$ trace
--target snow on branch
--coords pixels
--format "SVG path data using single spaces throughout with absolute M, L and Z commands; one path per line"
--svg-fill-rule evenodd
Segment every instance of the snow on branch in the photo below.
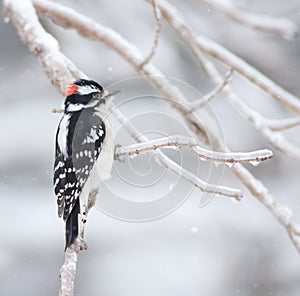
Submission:
M 134 157 L 140 154 L 148 154 L 154 151 L 159 150 L 166 148 L 175 149 L 179 149 L 186 146 L 191 147 L 197 145 L 196 139 L 192 138 L 183 136 L 179 136 L 175 135 L 176 136 L 170 136 L 153 140 L 150 140 L 144 143 L 135 144 L 128 146 L 124 146 L 117 148 L 116 153 L 116 158 L 121 158 L 124 156 Z
M 74 294 L 74 286 L 76 274 L 77 264 L 79 252 L 82 250 L 86 250 L 86 246 L 84 242 L 79 239 L 79 237 L 77 237 L 74 243 L 66 250 L 64 262 L 60 269 L 59 282 L 60 280 L 59 296 L 73 296 Z
M 128 146 L 124 146 L 117 148 L 116 153 L 116 158 L 119 159 L 125 156 L 133 157 L 142 154 L 147 154 L 158 150 L 167 148 L 174 149 L 179 149 L 185 147 L 190 148 L 201 160 L 206 161 L 212 161 L 218 163 L 225 163 L 230 166 L 236 163 L 244 163 L 246 162 L 256 166 L 261 162 L 266 160 L 272 157 L 273 155 L 272 151 L 266 149 L 249 152 L 230 153 L 212 151 L 201 147 L 198 145 L 196 139 L 189 137 L 181 136 L 175 135 L 177 136 L 170 136 L 136 144 Z
M 23 42 L 28 46 L 29 50 L 39 58 L 44 71 L 53 84 L 61 93 L 65 93 L 65 85 L 74 80 L 74 79 L 71 73 L 74 66 L 70 60 L 61 54 L 57 40 L 55 39 L 43 29 L 33 8 L 31 1 L 19 1 L 3 0 L 5 10 L 4 14 L 8 19 L 12 20 L 18 31 L 18 33 Z
M 267 149 L 260 150 L 249 152 L 241 152 L 235 153 L 231 152 L 225 153 L 227 152 L 217 152 L 208 150 L 201 147 L 197 145 L 192 147 L 192 151 L 196 153 L 200 158 L 202 160 L 208 160 L 212 161 L 216 163 L 225 163 L 230 167 L 236 163 L 249 163 L 255 166 L 264 161 L 271 158 L 273 155 L 272 151 Z
M 233 2 L 228 0 L 227 1 L 213 0 L 199 0 L 208 5 L 217 10 L 243 25 L 253 29 L 269 32 L 276 34 L 288 39 L 295 38 L 298 34 L 298 28 L 295 23 L 285 18 L 273 17 L 266 15 L 261 15 L 249 13 L 242 10 L 235 6 Z

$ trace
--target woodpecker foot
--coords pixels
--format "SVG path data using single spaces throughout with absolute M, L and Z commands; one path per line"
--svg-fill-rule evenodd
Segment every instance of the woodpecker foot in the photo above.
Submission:
M 85 241 L 82 237 L 78 236 L 77 239 L 76 244 L 77 242 L 77 249 L 81 251 L 89 249 L 88 248 L 87 243 Z

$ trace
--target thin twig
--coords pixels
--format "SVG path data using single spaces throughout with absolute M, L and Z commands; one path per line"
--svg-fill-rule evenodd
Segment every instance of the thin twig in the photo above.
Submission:
M 57 109 L 55 108 L 50 111 L 53 113 L 60 114 L 64 112 L 64 110 L 62 109 Z
M 151 61 L 155 54 L 157 50 L 159 37 L 162 25 L 162 21 L 160 12 L 155 0 L 151 0 L 153 3 L 153 12 L 156 22 L 156 26 L 155 31 L 154 38 L 151 50 L 148 55 L 145 59 L 141 64 L 140 67 L 142 68 Z
M 233 70 L 231 68 L 227 73 L 222 83 L 218 86 L 210 93 L 206 95 L 201 99 L 194 102 L 193 106 L 191 108 L 191 112 L 193 112 L 203 107 L 220 93 L 224 88 L 231 80 L 232 74 L 233 74 Z

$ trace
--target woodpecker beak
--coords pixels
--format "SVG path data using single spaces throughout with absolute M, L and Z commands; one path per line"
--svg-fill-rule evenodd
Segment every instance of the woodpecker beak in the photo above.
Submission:
M 121 90 L 117 90 L 110 93 L 108 90 L 105 90 L 102 94 L 102 98 L 107 99 L 105 98 L 111 97 L 120 92 L 121 92 Z
M 104 98 L 108 97 L 110 95 L 109 91 L 105 90 L 104 92 L 103 90 L 102 97 Z

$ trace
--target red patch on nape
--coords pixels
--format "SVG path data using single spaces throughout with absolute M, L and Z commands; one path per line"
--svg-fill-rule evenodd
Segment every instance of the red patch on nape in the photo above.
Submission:
M 77 85 L 73 84 L 70 84 L 68 87 L 66 95 L 69 96 L 75 94 L 79 93 L 78 92 L 78 89 Z

